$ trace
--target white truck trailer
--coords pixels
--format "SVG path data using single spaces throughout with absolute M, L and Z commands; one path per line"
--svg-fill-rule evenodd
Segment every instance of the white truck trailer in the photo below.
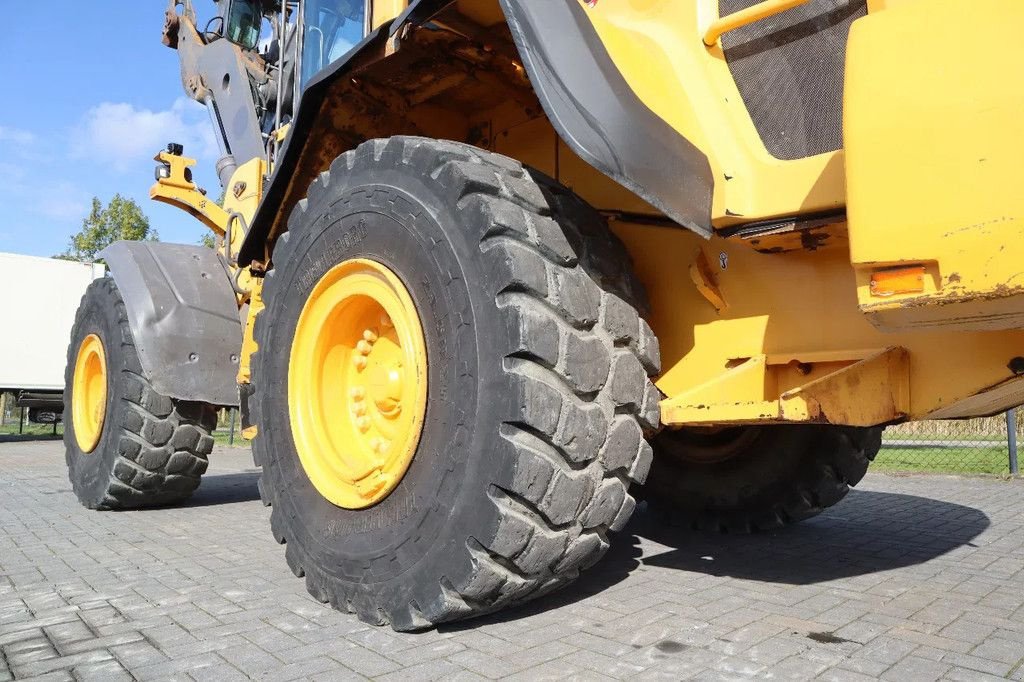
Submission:
M 45 423 L 59 420 L 61 416 L 64 384 L 64 373 L 71 328 L 82 296 L 89 283 L 105 274 L 105 265 L 84 263 L 6 253 L 0 253 L 0 392 L 13 393 L 19 407 L 28 407 L 30 420 Z

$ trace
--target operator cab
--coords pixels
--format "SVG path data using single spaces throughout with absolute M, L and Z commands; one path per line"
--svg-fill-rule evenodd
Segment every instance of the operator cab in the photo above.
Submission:
M 318 73 L 341 58 L 363 39 L 368 32 L 367 0 L 298 0 L 284 3 L 290 30 L 301 24 L 298 39 L 299 69 L 298 95 Z M 224 22 L 224 37 L 244 50 L 257 51 L 268 35 L 273 35 L 263 52 L 268 61 L 279 61 L 280 55 L 277 45 L 276 28 L 283 3 L 263 0 L 220 0 Z M 294 49 L 290 34 L 286 39 L 287 46 L 284 56 L 286 71 L 293 62 Z

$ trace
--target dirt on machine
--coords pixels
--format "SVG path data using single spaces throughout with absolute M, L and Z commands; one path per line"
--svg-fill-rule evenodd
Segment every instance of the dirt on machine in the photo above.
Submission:
M 376 624 L 412 631 L 522 603 L 561 588 L 600 560 L 642 499 L 682 527 L 741 533 L 770 530 L 814 516 L 838 502 L 862 479 L 890 423 L 991 415 L 1024 402 L 1024 292 L 1021 258 L 1024 87 L 1002 81 L 1024 72 L 1024 4 L 1010 0 L 776 0 L 534 1 L 526 0 L 170 0 L 162 42 L 178 52 L 185 94 L 206 106 L 219 147 L 218 188 L 198 188 L 187 151 L 173 141 L 157 154 L 152 199 L 182 208 L 214 232 L 217 247 L 118 242 L 101 254 L 110 271 L 86 290 L 71 334 L 65 392 L 67 462 L 75 494 L 89 509 L 132 509 L 182 502 L 197 488 L 207 467 L 218 408 L 239 407 L 284 559 L 317 600 Z M 985 35 L 984 51 L 962 37 Z

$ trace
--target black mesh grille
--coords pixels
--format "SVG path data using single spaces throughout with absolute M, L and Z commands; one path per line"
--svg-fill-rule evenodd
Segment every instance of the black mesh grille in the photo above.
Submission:
M 726 59 L 759 134 L 770 153 L 781 159 L 796 159 L 842 148 L 842 103 L 845 54 L 848 32 L 852 21 L 866 14 L 866 0 L 812 0 L 806 4 L 726 34 L 723 39 Z M 720 14 L 724 16 L 755 4 L 760 0 L 720 0 Z

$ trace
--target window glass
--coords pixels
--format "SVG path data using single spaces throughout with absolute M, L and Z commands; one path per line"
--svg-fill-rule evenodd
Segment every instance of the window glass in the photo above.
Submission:
M 229 6 L 226 22 L 226 38 L 246 49 L 254 49 L 259 41 L 262 16 L 258 3 L 247 0 L 233 0 Z
M 342 57 L 363 39 L 365 31 L 365 0 L 307 0 L 305 10 L 305 28 L 302 61 L 302 87 L 304 88 L 317 73 Z

